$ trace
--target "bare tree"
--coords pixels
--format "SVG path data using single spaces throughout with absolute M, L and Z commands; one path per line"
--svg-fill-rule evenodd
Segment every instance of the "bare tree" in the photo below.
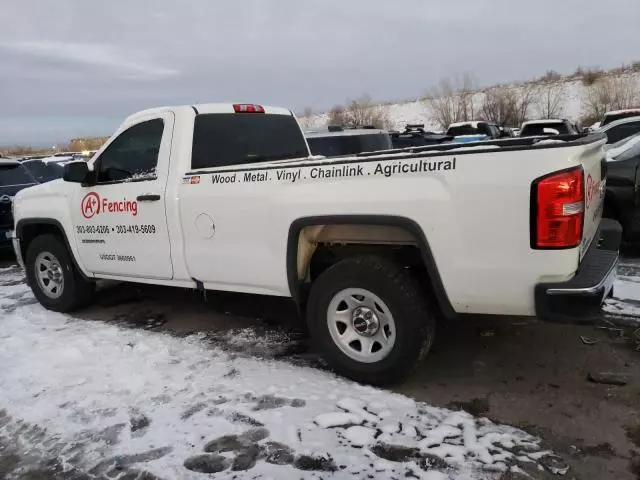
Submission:
M 358 99 L 349 100 L 345 107 L 339 106 L 334 107 L 329 113 L 328 125 L 340 125 L 353 128 L 367 126 L 373 126 L 377 128 L 385 129 L 390 127 L 390 122 L 388 114 L 388 108 L 382 105 L 378 105 L 374 103 L 369 95 L 364 95 Z
M 515 121 L 515 114 L 517 107 L 517 96 L 512 87 L 504 86 L 489 87 L 485 92 L 484 97 L 480 110 L 480 115 L 484 120 L 495 123 L 499 125 L 513 125 Z
M 636 77 L 626 75 L 602 77 L 592 85 L 585 89 L 582 97 L 583 111 L 583 121 L 587 122 L 592 121 L 596 121 L 601 118 L 607 111 L 636 107 L 640 104 L 640 85 Z
M 340 105 L 336 105 L 329 111 L 328 118 L 328 122 L 327 120 L 328 125 L 344 125 L 345 121 L 345 108 Z
M 480 111 L 480 117 L 488 121 L 504 126 L 518 126 L 528 118 L 530 108 L 534 99 L 537 88 L 532 84 L 525 84 L 517 87 L 502 85 L 490 88 L 485 91 L 483 102 Z
M 431 91 L 426 99 L 427 108 L 434 121 L 439 124 L 441 128 L 447 128 L 450 124 L 455 122 L 473 120 L 475 115 L 473 98 L 476 91 L 476 83 L 470 75 L 465 75 L 462 77 L 458 77 L 452 80 L 447 78 L 441 80 L 439 86 Z
M 305 107 L 301 115 L 298 116 L 298 119 L 302 127 L 307 130 L 313 127 L 315 122 L 313 117 L 314 115 L 313 109 L 310 107 Z
M 526 84 L 518 89 L 516 105 L 513 125 L 519 126 L 529 118 L 530 110 L 536 98 L 538 91 L 536 84 Z
M 543 119 L 560 118 L 564 116 L 566 91 L 564 85 L 561 83 L 552 83 L 550 82 L 540 86 L 537 97 L 535 102 L 538 116 Z

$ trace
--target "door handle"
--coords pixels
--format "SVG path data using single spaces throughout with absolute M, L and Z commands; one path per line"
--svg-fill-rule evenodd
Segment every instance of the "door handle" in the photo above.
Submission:
M 156 201 L 160 200 L 161 196 L 157 194 L 144 194 L 136 197 L 138 201 Z

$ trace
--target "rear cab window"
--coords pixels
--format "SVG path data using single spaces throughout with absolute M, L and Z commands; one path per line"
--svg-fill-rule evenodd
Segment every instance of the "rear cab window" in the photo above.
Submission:
M 552 129 L 557 130 L 559 135 L 564 135 L 572 133 L 564 122 L 558 122 L 554 123 L 536 123 L 524 126 L 521 131 L 520 135 L 521 137 L 532 136 L 546 136 L 550 134 L 544 132 L 545 129 Z
M 295 118 L 291 115 L 252 113 L 213 113 L 211 114 L 200 114 L 195 117 L 192 151 L 192 169 L 199 169 L 223 166 L 242 165 L 265 162 L 309 157 L 309 151 L 302 132 Z
M 483 131 L 480 131 L 480 129 L 470 124 L 463 124 L 465 125 L 454 126 L 449 128 L 446 133 L 450 136 L 461 136 L 470 135 L 487 134 Z

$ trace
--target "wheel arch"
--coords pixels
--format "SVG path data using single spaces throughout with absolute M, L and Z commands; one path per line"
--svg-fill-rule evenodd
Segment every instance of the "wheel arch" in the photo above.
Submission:
M 312 216 L 300 218 L 292 222 L 289 228 L 287 243 L 286 262 L 287 280 L 291 296 L 299 307 L 304 303 L 303 279 L 300 273 L 308 268 L 313 252 L 302 252 L 303 259 L 300 259 L 301 233 L 310 227 L 345 226 L 351 225 L 364 227 L 368 226 L 389 227 L 398 231 L 403 231 L 410 235 L 420 252 L 420 256 L 429 278 L 438 305 L 444 318 L 453 318 L 457 316 L 447 295 L 432 252 L 427 239 L 421 227 L 414 221 L 406 217 L 390 215 L 329 215 L 325 216 Z M 392 230 L 387 230 L 388 234 Z
M 59 236 L 63 241 L 68 251 L 74 265 L 78 271 L 85 280 L 92 280 L 80 265 L 72 248 L 64 228 L 59 220 L 48 218 L 29 218 L 27 219 L 22 219 L 17 222 L 15 230 L 17 239 L 19 239 L 20 253 L 23 259 L 26 259 L 26 255 L 28 247 L 32 240 L 38 236 L 45 234 L 53 234 Z

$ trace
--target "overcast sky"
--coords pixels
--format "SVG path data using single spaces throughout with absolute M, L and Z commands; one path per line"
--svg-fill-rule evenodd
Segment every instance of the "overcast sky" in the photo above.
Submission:
M 0 145 L 55 143 L 79 135 L 109 134 L 127 114 L 146 107 L 171 104 L 238 101 L 285 106 L 301 112 L 307 105 L 320 110 L 367 92 L 378 101 L 406 99 L 423 94 L 443 77 L 470 72 L 483 84 L 540 76 L 548 69 L 571 73 L 578 65 L 610 67 L 640 59 L 640 0 L 627 0 L 413 0 L 0 0 Z

